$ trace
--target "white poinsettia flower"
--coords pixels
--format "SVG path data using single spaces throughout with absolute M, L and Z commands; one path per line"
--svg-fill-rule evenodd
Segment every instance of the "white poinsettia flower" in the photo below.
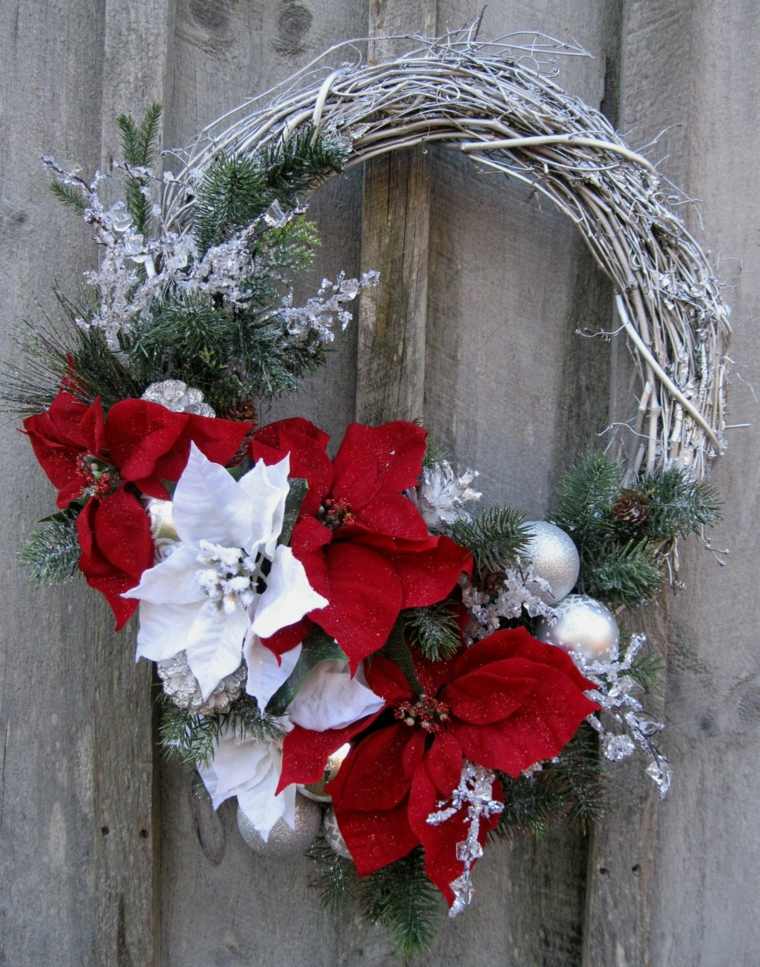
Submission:
M 302 650 L 302 645 L 298 645 L 278 658 L 271 650 L 263 645 L 258 636 L 249 629 L 244 646 L 243 655 L 247 668 L 246 693 L 255 698 L 260 709 L 265 709 L 269 701 L 290 676 L 295 667 Z
M 236 796 L 239 807 L 266 842 L 275 823 L 282 819 L 293 829 L 295 825 L 295 808 L 296 786 L 292 784 L 276 795 L 282 764 L 281 745 L 275 741 L 263 741 L 249 737 L 242 737 L 228 729 L 221 735 L 212 761 L 207 765 L 199 765 L 198 770 L 210 795 L 215 810 L 224 800 Z
M 355 676 L 351 677 L 347 661 L 339 660 L 323 661 L 313 669 L 289 706 L 287 711 L 291 722 L 304 728 L 319 732 L 331 729 L 340 729 L 380 710 L 385 704 L 385 700 L 373 692 L 367 685 L 361 666 Z
M 282 530 L 288 491 L 289 456 L 269 467 L 261 460 L 237 482 L 222 465 L 211 462 L 192 444 L 188 463 L 178 482 L 172 501 L 172 519 L 178 538 L 168 556 L 143 573 L 139 584 L 123 596 L 141 600 L 137 656 L 159 662 L 183 650 L 205 700 L 223 678 L 237 669 L 241 662 L 243 643 L 249 628 L 263 638 L 300 620 L 307 612 L 327 606 L 328 601 L 312 589 L 302 564 L 294 557 L 291 548 L 277 543 Z

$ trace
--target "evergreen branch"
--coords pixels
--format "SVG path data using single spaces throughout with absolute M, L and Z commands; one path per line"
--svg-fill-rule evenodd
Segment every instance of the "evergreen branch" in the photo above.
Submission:
M 147 182 L 145 176 L 131 173 L 130 168 L 143 169 L 150 167 L 154 158 L 154 150 L 158 139 L 161 110 L 160 104 L 154 103 L 148 107 L 139 126 L 130 115 L 122 114 L 117 117 L 116 123 L 121 135 L 122 151 L 127 168 L 126 204 L 138 232 L 145 233 L 150 217 L 150 202 L 144 192 Z
M 500 573 L 516 563 L 521 553 L 527 548 L 531 536 L 530 529 L 526 524 L 524 515 L 509 507 L 489 508 L 471 521 L 460 520 L 451 526 L 450 535 L 455 542 L 471 551 L 474 558 L 478 576 L 482 581 L 494 574 Z
M 460 628 L 457 616 L 447 603 L 443 602 L 426 608 L 417 608 L 408 610 L 403 613 L 405 635 L 410 644 L 418 649 L 428 661 L 439 661 L 451 659 L 460 648 L 462 643 Z
M 622 545 L 597 548 L 592 559 L 586 551 L 584 555 L 583 585 L 585 591 L 593 596 L 601 597 L 614 606 L 635 607 L 652 598 L 660 589 L 663 577 L 661 567 L 653 551 L 645 540 L 637 543 L 629 542 Z
M 601 453 L 590 453 L 581 459 L 561 480 L 558 489 L 557 506 L 551 520 L 570 534 L 579 546 L 596 543 L 606 535 L 612 527 L 610 512 L 622 484 L 621 468 Z
M 178 707 L 162 692 L 159 697 L 161 715 L 159 729 L 159 739 L 166 758 L 189 765 L 208 764 L 213 758 L 224 723 L 223 716 L 205 716 Z
M 358 881 L 358 896 L 363 916 L 372 923 L 382 925 L 388 932 L 399 954 L 407 959 L 428 950 L 434 937 L 441 908 L 440 895 L 426 875 L 422 850 L 417 848 L 405 857 Z
M 684 468 L 672 467 L 658 474 L 644 475 L 638 480 L 638 487 L 648 498 L 648 516 L 642 529 L 645 535 L 654 540 L 669 540 L 700 532 L 702 528 L 715 525 L 720 516 L 720 501 L 716 490 L 706 482 L 691 480 Z
M 339 855 L 330 847 L 323 835 L 319 835 L 307 850 L 306 855 L 315 865 L 316 869 L 309 881 L 310 886 L 318 890 L 322 906 L 334 914 L 344 913 L 346 905 L 354 899 L 358 886 L 358 877 L 353 862 L 349 859 Z
M 76 527 L 76 512 L 63 511 L 38 524 L 31 536 L 20 551 L 19 560 L 22 566 L 27 569 L 32 580 L 37 585 L 46 586 L 67 581 L 76 573 L 81 552 Z
M 50 189 L 59 201 L 65 205 L 71 208 L 79 214 L 83 214 L 87 207 L 87 203 L 80 189 L 72 185 L 55 180 L 50 183 Z

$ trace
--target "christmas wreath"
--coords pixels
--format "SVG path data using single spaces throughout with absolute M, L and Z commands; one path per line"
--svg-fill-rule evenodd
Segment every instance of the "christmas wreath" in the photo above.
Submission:
M 710 458 L 722 449 L 727 312 L 703 252 L 665 203 L 658 177 L 647 161 L 627 148 L 602 115 L 564 93 L 547 77 L 474 40 L 449 36 L 391 62 L 345 64 L 314 79 L 321 63 L 207 128 L 171 172 L 157 173 L 158 105 L 139 122 L 119 116 L 124 159 L 111 174 L 88 178 L 46 157 L 54 192 L 90 224 L 102 255 L 78 300 L 59 295 L 64 326 L 31 328 L 22 365 L 6 372 L 5 399 L 24 415 L 23 430 L 57 494 L 57 511 L 38 525 L 20 554 L 34 579 L 45 584 L 79 573 L 108 600 L 119 629 L 139 609 L 137 656 L 154 662 L 162 687 L 161 741 L 168 754 L 195 765 L 215 806 L 236 797 L 241 834 L 257 850 L 309 849 L 326 903 L 357 893 L 369 919 L 387 924 L 407 955 L 430 940 L 436 888 L 456 914 L 472 901 L 472 869 L 490 838 L 572 817 L 592 820 L 603 799 L 601 760 L 618 761 L 638 752 L 664 797 L 671 774 L 643 701 L 654 663 L 641 634 L 623 642 L 615 616 L 648 601 L 673 576 L 676 542 L 716 520 L 717 498 L 703 480 Z M 323 179 L 379 154 L 431 140 L 454 145 L 483 163 L 534 185 L 574 220 L 617 291 L 617 309 L 641 377 L 632 418 L 607 453 L 588 453 L 560 483 L 551 521 L 528 521 L 511 506 L 477 510 L 476 472 L 455 470 L 416 423 L 351 424 L 335 449 L 322 430 L 301 416 L 264 425 L 256 418 L 262 403 L 290 390 L 321 364 L 361 290 L 379 283 L 376 273 L 325 280 L 308 301 L 296 302 L 291 281 L 310 261 L 319 238 L 302 201 Z M 125 184 L 125 200 L 103 199 L 118 177 Z

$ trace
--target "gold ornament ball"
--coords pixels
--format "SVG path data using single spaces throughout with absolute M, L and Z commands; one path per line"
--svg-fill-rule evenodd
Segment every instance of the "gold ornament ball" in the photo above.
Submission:
M 573 589 L 577 583 L 580 571 L 580 559 L 578 551 L 571 537 L 559 527 L 546 521 L 527 521 L 526 526 L 531 533 L 530 541 L 521 555 L 532 563 L 535 574 L 550 584 L 551 594 L 544 596 L 547 604 L 553 605 L 565 598 Z
M 567 597 L 556 606 L 554 618 L 543 618 L 538 628 L 538 639 L 557 646 L 569 653 L 575 651 L 592 661 L 608 661 L 617 656 L 619 643 L 619 630 L 616 620 L 608 608 L 594 599 L 585 595 L 574 594 Z
M 333 809 L 330 806 L 325 812 L 323 819 L 323 826 L 322 830 L 326 841 L 335 854 L 347 859 L 352 859 L 351 854 L 346 844 L 337 822 L 337 818 Z
M 248 817 L 238 807 L 237 818 L 237 825 L 244 842 L 257 854 L 275 857 L 283 857 L 303 853 L 311 844 L 320 831 L 322 809 L 314 802 L 297 794 L 295 802 L 295 828 L 293 829 L 282 819 L 278 820 L 270 832 L 266 842 Z
M 343 763 L 350 751 L 350 744 L 345 744 L 329 756 L 322 779 L 318 782 L 306 785 L 298 785 L 298 790 L 302 795 L 316 802 L 323 803 L 331 803 L 331 797 L 326 791 L 326 785 L 336 777 Z

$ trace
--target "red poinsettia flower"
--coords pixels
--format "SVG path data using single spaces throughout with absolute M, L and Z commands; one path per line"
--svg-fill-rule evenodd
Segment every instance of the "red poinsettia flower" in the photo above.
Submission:
M 168 497 L 163 481 L 178 479 L 186 463 L 192 441 L 212 460 L 224 464 L 234 457 L 251 425 L 169 411 L 158 404 L 138 399 L 123 400 L 112 407 L 106 419 L 99 399 L 88 405 L 66 391 L 61 391 L 46 412 L 25 419 L 24 427 L 39 463 L 58 491 L 57 504 L 62 509 L 77 501 L 87 501 L 76 522 L 81 549 L 80 566 L 89 584 L 102 592 L 114 611 L 119 629 L 137 608 L 138 602 L 121 598 L 121 593 L 136 585 L 143 571 L 154 563 L 149 521 L 135 491 L 126 488 L 131 485 L 150 497 Z
M 373 657 L 366 675 L 372 690 L 384 697 L 396 721 L 370 731 L 357 741 L 328 789 L 342 834 L 361 875 L 368 874 L 406 855 L 416 845 L 424 846 L 427 875 L 452 903 L 451 882 L 462 873 L 463 866 L 456 856 L 456 845 L 467 835 L 464 810 L 437 826 L 426 821 L 439 802 L 448 799 L 459 782 L 464 760 L 517 777 L 531 765 L 557 756 L 587 716 L 599 707 L 583 694 L 592 687 L 562 650 L 535 640 L 524 628 L 496 632 L 447 663 L 416 662 L 416 672 L 424 692 L 415 695 L 399 667 L 381 656 Z M 342 729 L 333 736 L 295 728 L 285 739 L 281 788 L 286 781 L 312 782 L 324 767 L 324 757 L 349 738 Z M 498 820 L 493 817 L 481 822 L 481 840 Z M 503 798 L 497 783 L 493 798 Z
M 384 645 L 402 609 L 427 606 L 444 599 L 455 586 L 461 574 L 471 569 L 471 555 L 448 538 L 431 536 L 420 513 L 404 492 L 415 485 L 422 469 L 427 433 L 413 423 L 395 422 L 376 427 L 354 424 L 349 427 L 334 461 L 326 455 L 327 435 L 305 420 L 284 420 L 256 432 L 251 445 L 251 457 L 271 463 L 291 453 L 291 476 L 306 478 L 309 487 L 291 542 L 294 553 L 304 565 L 312 587 L 331 603 L 326 607 L 307 616 L 337 641 L 355 669 L 360 661 Z M 279 655 L 304 639 L 308 626 L 301 622 L 265 642 Z

